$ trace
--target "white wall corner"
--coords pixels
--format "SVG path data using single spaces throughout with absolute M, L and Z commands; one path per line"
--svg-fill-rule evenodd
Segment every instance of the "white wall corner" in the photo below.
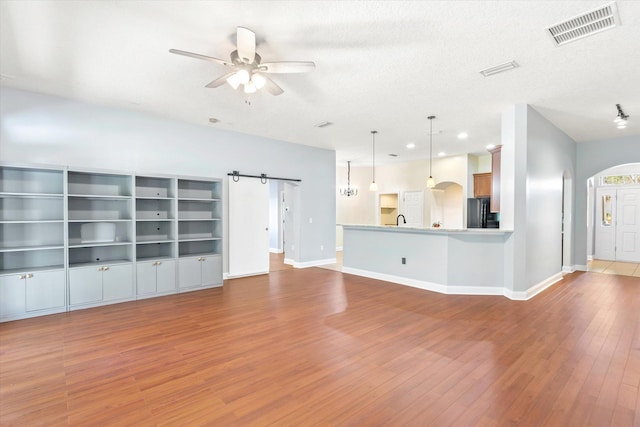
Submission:
M 563 266 L 562 269 L 562 273 L 572 273 L 576 271 L 576 266 L 574 265 L 570 265 L 572 266 Z

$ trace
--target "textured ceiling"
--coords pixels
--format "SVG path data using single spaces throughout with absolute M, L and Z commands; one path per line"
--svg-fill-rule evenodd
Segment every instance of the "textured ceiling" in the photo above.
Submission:
M 379 131 L 376 141 L 379 162 L 402 161 L 428 157 L 428 115 L 434 115 L 434 154 L 442 150 L 450 155 L 468 152 L 483 152 L 486 144 L 500 142 L 500 114 L 509 104 L 528 103 L 578 142 L 640 133 L 640 1 L 617 1 L 622 26 L 556 48 L 543 28 L 602 5 L 607 1 L 110 1 L 0 1 L 0 69 L 3 86 L 52 94 L 209 126 L 336 150 L 339 164 L 351 159 L 356 166 L 370 163 L 372 128 Z M 227 85 L 212 90 L 203 86 L 226 72 L 224 66 L 168 53 L 174 48 L 226 59 L 234 47 L 236 26 L 246 26 L 257 33 L 258 51 L 264 61 L 315 61 L 316 72 L 272 77 L 286 92 L 277 98 L 261 92 L 248 98 Z M 479 70 L 513 60 L 521 67 L 492 77 L 481 77 Z M 618 102 L 631 117 L 628 128 L 620 131 L 612 124 Z M 470 136 L 462 142 L 455 136 L 463 130 Z M 324 120 L 335 124 L 325 128 L 313 127 Z M 411 141 L 417 145 L 412 151 L 404 147 Z M 209 125 L 210 116 L 220 121 Z

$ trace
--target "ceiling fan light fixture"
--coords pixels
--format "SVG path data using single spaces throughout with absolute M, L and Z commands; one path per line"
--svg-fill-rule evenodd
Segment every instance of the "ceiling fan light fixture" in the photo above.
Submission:
M 251 82 L 255 87 L 258 90 L 264 87 L 266 81 L 265 77 L 258 73 L 254 73 L 251 78 Z
M 238 88 L 241 83 L 239 79 L 238 73 L 235 73 L 233 74 L 227 78 L 227 83 L 235 90 Z
M 257 90 L 256 86 L 250 81 L 245 84 L 244 85 L 244 93 L 250 94 L 251 93 L 255 93 Z

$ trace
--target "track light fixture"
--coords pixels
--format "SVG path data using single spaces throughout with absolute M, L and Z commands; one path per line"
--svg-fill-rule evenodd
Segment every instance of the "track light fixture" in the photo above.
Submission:
M 618 129 L 622 129 L 626 128 L 627 122 L 627 120 L 629 116 L 624 113 L 620 105 L 621 104 L 616 104 L 617 111 L 618 113 L 613 122 L 617 125 Z

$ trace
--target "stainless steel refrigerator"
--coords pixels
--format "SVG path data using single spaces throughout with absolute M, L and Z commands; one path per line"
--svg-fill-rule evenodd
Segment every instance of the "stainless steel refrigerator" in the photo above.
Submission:
M 499 228 L 499 219 L 498 214 L 490 212 L 490 198 L 469 198 L 467 208 L 467 228 Z

